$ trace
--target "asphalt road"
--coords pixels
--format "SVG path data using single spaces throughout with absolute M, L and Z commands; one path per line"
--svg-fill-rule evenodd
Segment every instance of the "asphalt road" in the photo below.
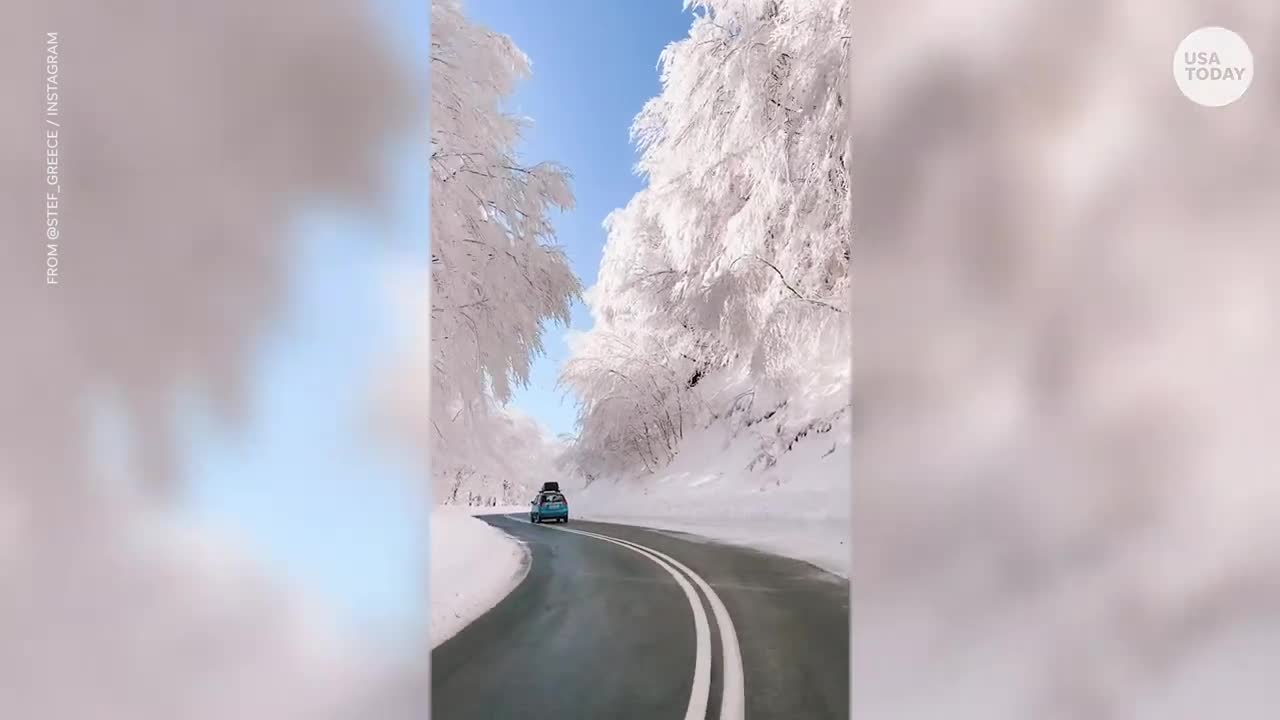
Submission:
M 432 652 L 432 717 L 441 720 L 500 720 L 546 716 L 566 720 L 824 719 L 849 717 L 849 594 L 847 581 L 802 562 L 684 534 L 615 524 L 577 521 L 564 525 L 531 525 L 526 517 L 489 516 L 481 518 L 529 545 L 532 560 L 527 576 L 501 603 Z

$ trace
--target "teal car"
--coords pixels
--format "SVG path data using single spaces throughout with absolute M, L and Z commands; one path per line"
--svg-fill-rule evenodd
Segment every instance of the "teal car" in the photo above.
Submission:
M 569 522 L 569 512 L 567 500 L 561 492 L 540 492 L 531 503 L 530 518 L 530 523 L 539 523 L 549 520 L 553 520 L 565 523 Z

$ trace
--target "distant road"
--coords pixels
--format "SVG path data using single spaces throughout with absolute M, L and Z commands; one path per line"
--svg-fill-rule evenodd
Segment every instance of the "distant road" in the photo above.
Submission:
M 744 720 L 817 720 L 849 717 L 849 595 L 847 581 L 806 563 L 684 534 L 618 524 L 574 521 L 566 525 L 531 525 L 526 516 L 491 516 L 481 518 L 529 545 L 532 563 L 527 577 L 500 604 L 432 652 L 432 717 L 441 720 L 502 720 L 545 716 L 566 720 Z

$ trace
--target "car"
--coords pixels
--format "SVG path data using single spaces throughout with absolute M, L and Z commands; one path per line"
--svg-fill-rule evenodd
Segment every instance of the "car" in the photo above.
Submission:
M 549 491 L 551 492 L 539 492 L 531 503 L 530 516 L 530 523 L 541 523 L 547 520 L 554 520 L 564 523 L 569 522 L 569 511 L 567 499 L 561 492 Z

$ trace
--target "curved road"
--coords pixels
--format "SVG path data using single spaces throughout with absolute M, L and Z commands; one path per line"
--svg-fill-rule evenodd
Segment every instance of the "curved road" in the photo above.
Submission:
M 704 720 L 824 719 L 849 717 L 849 594 L 847 581 L 803 562 L 684 534 L 623 525 L 575 520 L 566 525 L 531 525 L 526 516 L 487 516 L 481 518 L 529 545 L 532 563 L 524 580 L 497 606 L 432 652 L 432 717 L 442 720 L 500 720 L 544 716 L 568 720 Z

